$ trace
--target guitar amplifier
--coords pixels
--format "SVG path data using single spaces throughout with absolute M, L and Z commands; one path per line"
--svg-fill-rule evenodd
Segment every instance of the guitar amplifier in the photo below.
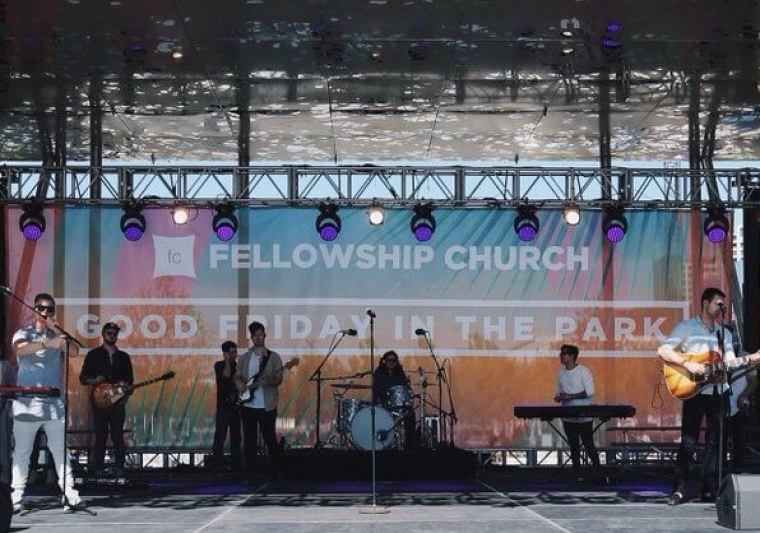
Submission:
M 716 506 L 719 524 L 737 530 L 760 528 L 760 475 L 754 474 L 732 474 L 725 477 L 720 488 Z
M 11 524 L 13 512 L 10 487 L 4 483 L 0 483 L 0 531 L 11 531 Z

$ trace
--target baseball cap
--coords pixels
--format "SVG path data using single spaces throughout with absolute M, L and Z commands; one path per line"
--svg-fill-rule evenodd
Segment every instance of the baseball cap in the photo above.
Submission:
M 112 322 L 108 322 L 102 326 L 102 332 L 104 332 L 107 330 L 116 330 L 117 332 L 121 329 L 116 323 Z

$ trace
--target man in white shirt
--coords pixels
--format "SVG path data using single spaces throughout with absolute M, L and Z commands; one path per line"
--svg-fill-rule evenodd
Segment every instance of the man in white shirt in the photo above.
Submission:
M 37 432 L 42 428 L 47 436 L 47 445 L 54 461 L 65 510 L 72 511 L 86 507 L 74 485 L 71 466 L 65 463 L 67 459 L 65 443 L 65 409 L 63 400 L 60 396 L 54 397 L 36 396 L 13 399 L 14 438 L 15 442 L 12 470 L 12 499 L 15 513 L 23 509 L 23 498 L 28 479 L 29 461 Z M 57 330 L 55 301 L 49 293 L 39 293 L 34 299 L 35 318 L 33 323 L 19 329 L 13 335 L 13 347 L 18 364 L 17 386 L 35 386 L 56 388 L 65 394 L 63 380 L 64 364 L 68 363 L 65 352 L 66 343 Z M 78 355 L 78 347 L 72 343 L 70 356 Z
M 583 365 L 576 363 L 580 351 L 576 345 L 565 344 L 560 347 L 560 361 L 563 367 L 557 375 L 555 401 L 565 405 L 590 405 L 595 392 L 593 377 L 591 371 Z M 594 468 L 598 469 L 600 464 L 598 454 L 593 437 L 593 418 L 568 418 L 562 420 L 564 432 L 570 448 L 574 475 L 581 481 L 580 446 L 582 441 L 584 447 Z

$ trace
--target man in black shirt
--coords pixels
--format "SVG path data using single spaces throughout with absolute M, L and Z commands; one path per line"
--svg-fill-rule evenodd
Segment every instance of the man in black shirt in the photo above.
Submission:
M 132 391 L 131 387 L 134 382 L 133 372 L 130 356 L 125 352 L 117 348 L 116 344 L 120 327 L 112 322 L 107 322 L 102 329 L 103 344 L 87 353 L 80 376 L 80 382 L 84 385 L 91 385 L 97 388 L 103 384 L 120 384 L 127 390 L 127 394 L 111 406 L 99 407 L 93 402 L 93 417 L 95 437 L 95 443 L 92 466 L 97 471 L 103 471 L 107 437 L 110 432 L 115 458 L 115 468 L 113 472 L 116 477 L 122 477 L 125 464 L 126 446 L 124 439 L 124 427 L 126 415 L 125 404 Z
M 230 448 L 233 470 L 240 468 L 241 440 L 241 422 L 240 413 L 235 401 L 238 395 L 234 380 L 237 367 L 237 345 L 231 341 L 226 341 L 222 344 L 223 360 L 215 362 L 214 369 L 216 384 L 217 400 L 215 430 L 213 442 L 213 465 L 217 467 L 223 467 L 223 450 L 228 430 L 230 437 Z
M 389 410 L 394 417 L 396 427 L 400 426 L 396 436 L 395 446 L 402 449 L 413 448 L 417 446 L 417 439 L 415 433 L 415 415 L 412 405 L 412 397 L 409 379 L 400 363 L 398 354 L 391 350 L 384 353 L 373 375 L 373 402 L 382 406 Z

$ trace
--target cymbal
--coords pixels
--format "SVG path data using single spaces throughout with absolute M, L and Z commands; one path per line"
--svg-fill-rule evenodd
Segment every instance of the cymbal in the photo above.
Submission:
M 372 385 L 364 384 L 331 384 L 331 386 L 335 388 L 354 389 L 370 389 Z

